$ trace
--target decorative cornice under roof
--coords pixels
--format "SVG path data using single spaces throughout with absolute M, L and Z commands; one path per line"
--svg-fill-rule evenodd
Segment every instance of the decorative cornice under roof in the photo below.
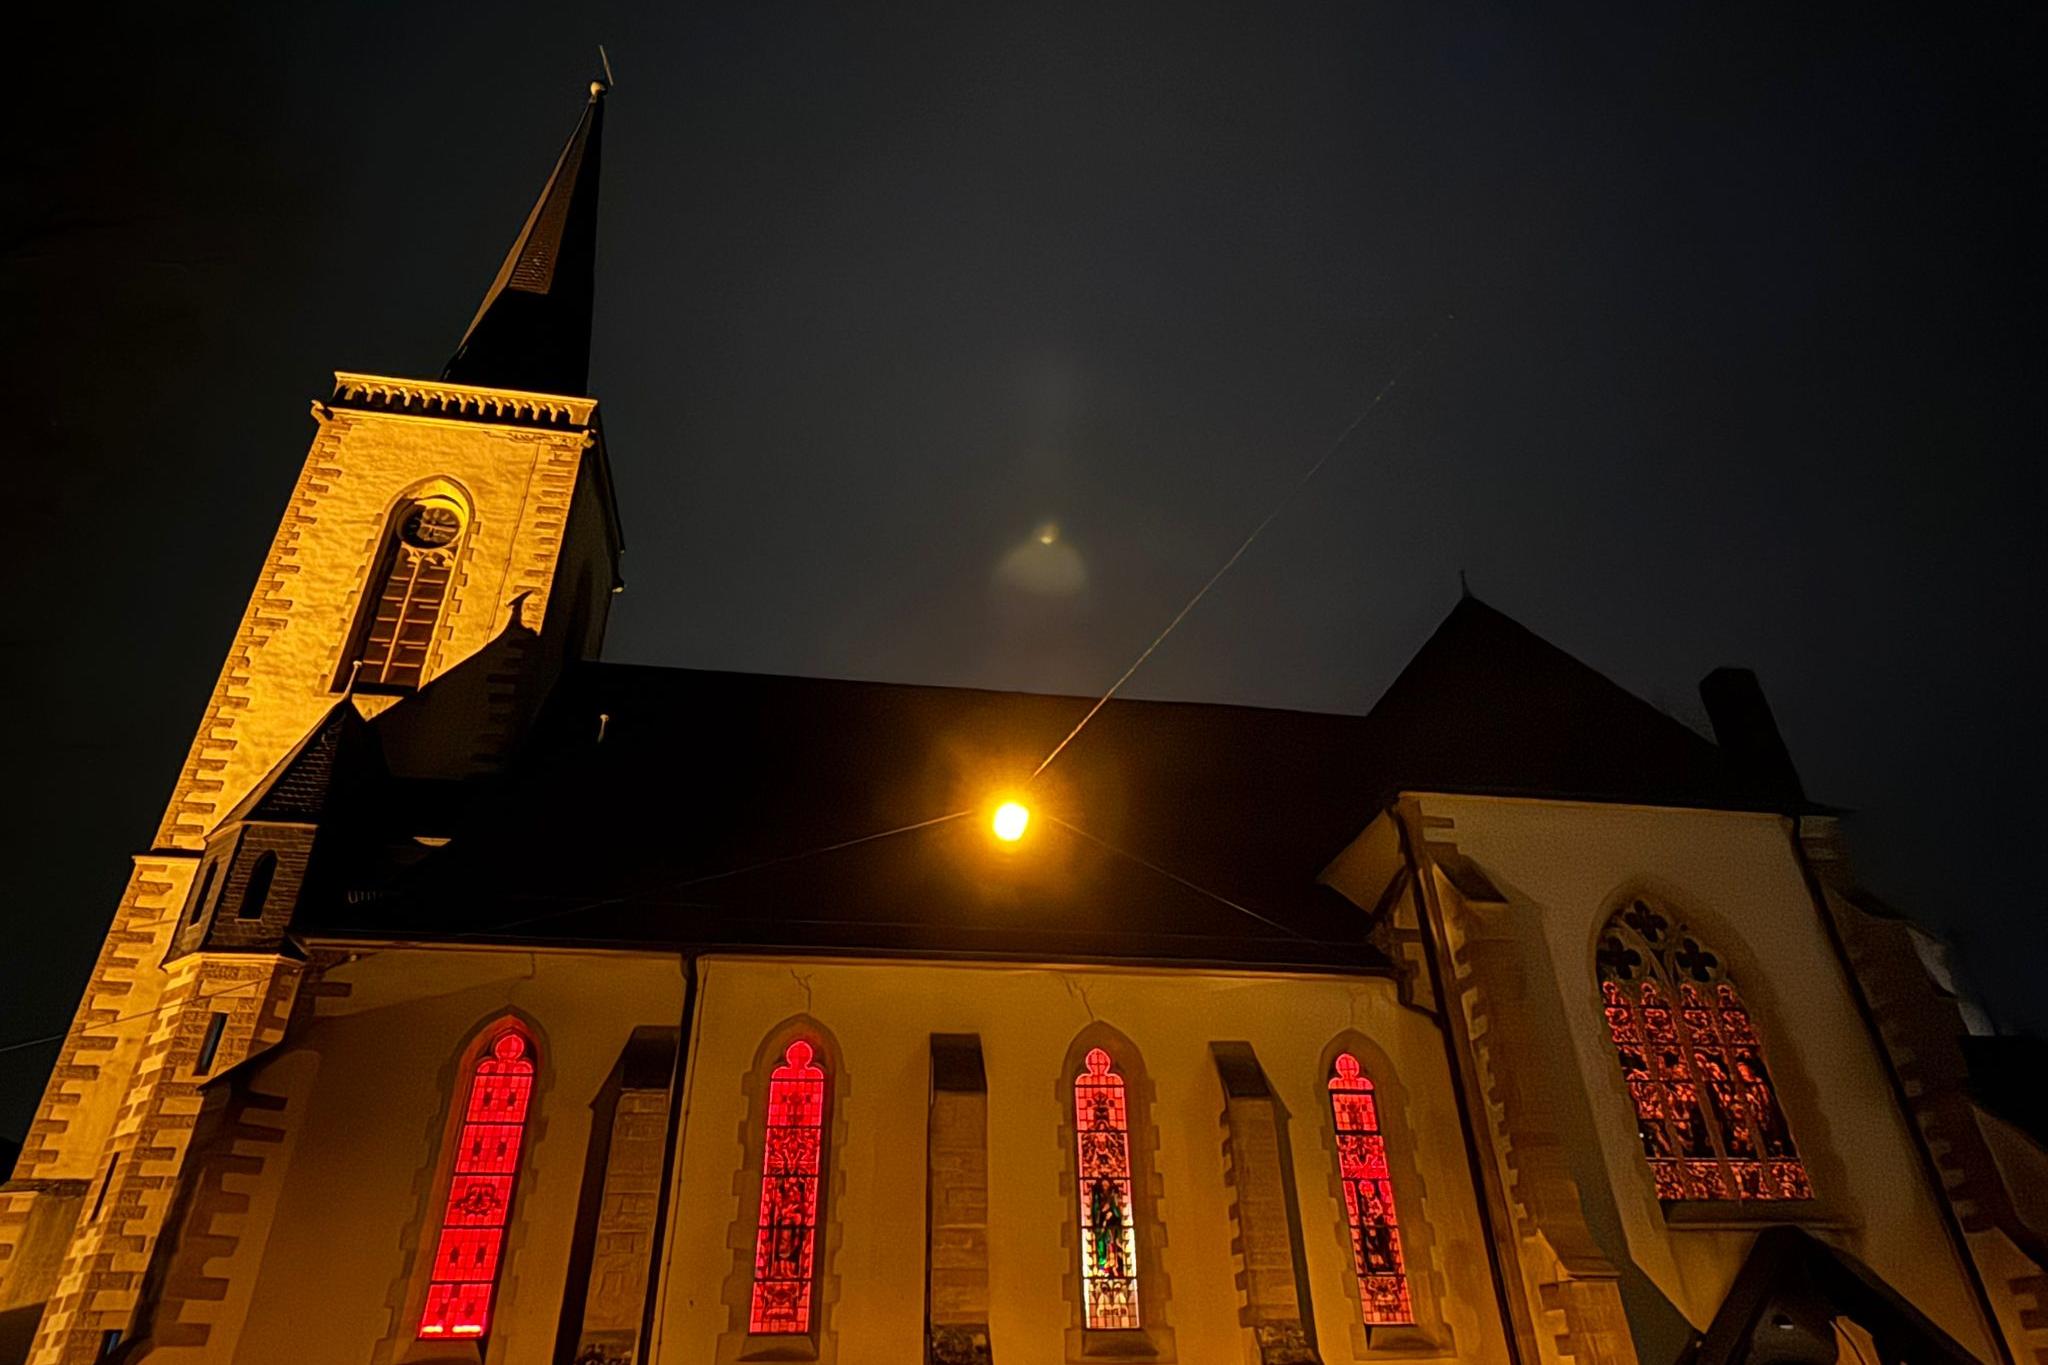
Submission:
M 338 407 L 413 416 L 520 426 L 576 429 L 589 427 L 598 402 L 594 398 L 481 387 L 448 382 L 402 379 L 336 370 L 332 404 Z

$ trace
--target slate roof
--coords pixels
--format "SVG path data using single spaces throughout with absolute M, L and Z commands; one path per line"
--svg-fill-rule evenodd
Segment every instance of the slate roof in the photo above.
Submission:
M 339 898 L 316 928 L 745 947 L 928 952 L 1030 958 L 1381 965 L 1361 917 L 1314 877 L 1364 822 L 1349 789 L 1359 718 L 1163 703 L 1112 703 L 1029 794 L 1035 825 L 1014 851 L 995 844 L 984 814 L 993 793 L 1017 788 L 1090 703 L 1082 698 L 591 664 L 566 678 L 528 763 L 455 825 L 449 846 L 400 878 L 384 899 Z M 972 815 L 827 851 L 826 847 L 968 809 Z
M 1814 809 L 1779 774 L 1739 762 L 1735 756 L 1479 599 L 1467 597 L 1456 606 L 1372 709 L 1367 778 L 1377 796 L 1410 789 L 1738 810 Z
M 516 772 L 470 794 L 444 848 L 379 882 L 361 867 L 300 915 L 302 932 L 1055 959 L 1386 969 L 1364 916 L 1315 879 L 1397 790 L 1493 793 L 1739 809 L 1781 809 L 1782 795 L 1748 780 L 1721 749 L 1473 598 L 1460 603 L 1367 717 L 1121 699 L 1108 705 L 1029 793 L 1035 824 L 1015 851 L 999 848 L 986 828 L 992 799 L 1023 787 L 1035 764 L 1092 704 L 1085 698 L 586 663 L 567 674 Z M 880 838 L 865 837 L 963 810 L 972 814 Z
M 318 823 L 329 811 L 337 798 L 336 779 L 344 747 L 362 746 L 368 725 L 346 699 L 334 705 L 317 725 L 275 765 L 258 787 L 229 813 L 228 820 Z

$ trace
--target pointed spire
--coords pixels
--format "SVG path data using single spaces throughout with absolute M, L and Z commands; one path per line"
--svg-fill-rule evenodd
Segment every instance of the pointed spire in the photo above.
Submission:
M 607 82 L 593 79 L 584 112 L 458 348 L 442 372 L 444 380 L 482 386 L 571 395 L 587 393 L 603 114 Z

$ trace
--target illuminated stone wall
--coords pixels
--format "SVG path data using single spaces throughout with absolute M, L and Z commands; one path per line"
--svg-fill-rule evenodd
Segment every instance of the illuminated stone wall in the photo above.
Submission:
M 1919 932 L 1906 920 L 1881 916 L 1860 907 L 1858 892 L 1833 820 L 1808 821 L 1802 840 L 1893 1067 L 1936 1164 L 1994 1310 L 2018 1361 L 2048 1363 L 2048 1263 L 2039 1260 L 2048 1244 L 2048 1157 L 2034 1139 L 1976 1105 L 1963 1046 L 1971 1030 L 1949 979 L 1931 976 Z
M 318 430 L 206 709 L 157 838 L 159 847 L 197 849 L 206 832 L 332 707 L 358 615 L 395 508 L 409 492 L 446 491 L 470 511 L 454 578 L 428 661 L 428 678 L 447 672 L 518 622 L 537 632 L 543 628 L 590 434 L 585 428 L 539 429 L 401 411 L 373 411 L 315 405 Z M 484 393 L 445 385 L 421 385 L 421 391 Z M 572 399 L 586 421 L 595 403 Z
M 1789 822 L 1777 816 L 1480 798 L 1417 796 L 1401 811 L 1428 866 L 1425 888 L 1442 908 L 1451 936 L 1459 1004 L 1488 1108 L 1485 1120 L 1519 1241 L 1521 1268 L 1544 1360 L 1571 1355 L 1575 1327 L 1566 1317 L 1605 1281 L 1641 1277 L 1696 1329 L 1711 1322 L 1762 1224 L 1792 1220 L 1857 1256 L 1973 1352 L 1995 1354 L 1927 1173 L 1793 851 Z M 1603 1020 L 1595 976 L 1596 939 L 1610 911 L 1639 895 L 1671 909 L 1720 953 L 1755 1017 L 1772 1077 L 1817 1196 L 1810 1204 L 1778 1202 L 1710 1212 L 1661 1206 L 1644 1159 L 1633 1109 Z M 1614 1300 L 1576 1333 L 1611 1331 Z
M 227 1114 L 193 1171 L 201 1207 L 187 1218 L 161 1269 L 165 1290 L 139 1323 L 151 1361 L 339 1363 L 478 1360 L 473 1342 L 417 1342 L 414 1336 L 446 1191 L 446 1152 L 466 1080 L 456 1063 L 481 1030 L 511 1014 L 530 1029 L 540 1061 L 490 1331 L 490 1361 L 548 1360 L 557 1340 L 591 1143 L 593 1110 L 635 1028 L 677 1025 L 683 1010 L 683 970 L 673 954 L 445 950 L 386 950 L 324 967 L 316 1002 L 303 1009 L 289 1039 L 240 1076 L 235 1094 L 220 1101 Z M 665 1106 L 635 1104 L 624 1111 L 625 1135 L 644 1167 L 648 1125 L 666 1129 Z M 599 1254 L 590 1279 L 601 1312 L 623 1312 Z M 599 1234 L 618 1232 L 614 1218 L 596 1220 Z M 202 1275 L 218 1288 L 191 1293 Z
M 214 1011 L 231 1017 L 214 1069 L 226 1069 L 279 1033 L 298 969 L 276 955 L 203 955 L 164 964 L 207 834 L 335 705 L 359 614 L 400 502 L 428 491 L 453 497 L 468 516 L 451 587 L 426 664 L 429 681 L 504 640 L 518 657 L 490 661 L 456 719 L 423 727 L 427 740 L 392 746 L 405 761 L 450 777 L 492 766 L 532 713 L 563 658 L 593 652 L 605 626 L 617 546 L 591 399 L 544 399 L 455 386 L 339 376 L 335 403 L 314 405 L 317 430 L 150 851 L 139 857 L 11 1180 L 0 1191 L 0 1316 L 13 1324 L 45 1305 L 32 1358 L 41 1365 L 97 1359 L 109 1330 L 127 1330 L 199 1104 L 191 1063 Z M 357 705 L 372 714 L 393 699 L 363 695 Z
M 786 956 L 700 959 L 658 1255 L 649 1359 L 680 1364 L 760 1355 L 745 1318 L 758 1203 L 758 1107 L 766 1068 L 794 1037 L 814 1035 L 832 1080 L 815 1338 L 777 1343 L 781 1356 L 848 1364 L 922 1350 L 932 1306 L 979 1325 L 994 1361 L 1067 1362 L 1088 1346 L 1075 1303 L 1070 1071 L 1077 1041 L 1124 1039 L 1140 1156 L 1143 1314 L 1176 1360 L 1361 1362 L 1389 1355 L 1500 1362 L 1507 1354 L 1442 1033 L 1426 1013 L 1426 981 L 1210 970 L 892 962 Z M 1497 1183 L 1513 1313 L 1532 1363 L 1657 1359 L 1668 1327 L 1643 1314 L 1646 1289 L 1668 1302 L 1679 1331 L 1711 1322 L 1761 1223 L 1792 1218 L 1864 1260 L 1973 1351 L 1993 1354 L 1927 1183 L 1776 817 L 1422 797 L 1401 806 L 1425 875 L 1400 900 L 1430 905 L 1450 931 L 1449 987 L 1478 1105 L 1478 1143 Z M 423 1361 L 478 1358 L 411 1340 L 463 1047 L 509 1011 L 532 1029 L 543 1062 L 486 1362 L 547 1357 L 568 1313 L 589 1305 L 631 1331 L 620 1264 L 576 1281 L 579 1190 L 592 1188 L 592 1105 L 635 1029 L 672 1026 L 683 1010 L 682 964 L 665 954 L 383 948 L 356 962 L 333 961 L 317 950 L 318 987 L 288 1039 L 246 1070 L 193 1179 L 194 1199 L 147 1315 L 151 1360 Z M 1692 1220 L 1658 1205 L 1598 1008 L 1591 957 L 1598 928 L 1619 898 L 1651 895 L 1712 936 L 1752 1004 L 1794 1134 L 1821 1198 Z M 1328 1115 L 1327 1074 L 1338 1048 L 1359 1057 L 1377 1087 L 1416 1310 L 1414 1326 L 1363 1328 Z M 933 1119 L 933 1034 L 973 1036 L 984 1063 L 986 1127 Z M 971 1284 L 947 1244 L 931 1276 L 931 1227 L 976 1233 Z M 975 1197 L 931 1221 L 935 1173 L 974 1176 Z M 1260 1082 L 1230 1094 L 1219 1056 Z M 309 1301 L 323 1305 L 319 1340 L 302 1333 Z M 633 1141 L 666 1117 L 650 1096 Z M 1361 845 L 1398 858 L 1399 843 L 1368 832 Z M 1286 1200 L 1299 1223 L 1299 1247 L 1288 1246 Z
M 1254 1271 L 1276 1248 L 1244 1245 L 1237 1170 L 1211 1038 L 1249 1045 L 1288 1127 L 1289 1180 L 1300 1201 L 1302 1263 L 1325 1363 L 1364 1358 L 1345 1216 L 1332 1170 L 1323 1072 L 1332 1040 L 1368 1037 L 1380 1046 L 1391 1137 L 1407 1145 L 1398 1169 L 1414 1279 L 1430 1310 L 1426 1341 L 1404 1334 L 1402 1346 L 1464 1361 L 1504 1361 L 1438 1035 L 1383 982 L 1257 974 L 730 959 L 702 961 L 680 1110 L 685 1125 L 671 1180 L 650 1360 L 697 1364 L 734 1354 L 746 1317 L 722 1290 L 752 1260 L 756 1188 L 746 1177 L 749 1073 L 793 1018 L 829 1028 L 835 1081 L 817 1358 L 843 1362 L 918 1358 L 925 1337 L 932 1032 L 978 1033 L 987 1063 L 987 1334 L 994 1361 L 1063 1361 L 1069 1355 L 1072 1178 L 1063 1178 L 1068 1045 L 1096 1016 L 1141 1050 L 1153 1106 L 1155 1203 L 1164 1237 L 1144 1244 L 1164 1291 L 1147 1318 L 1170 1327 L 1180 1361 L 1257 1359 Z M 146 1327 L 150 1361 L 323 1362 L 477 1360 L 474 1347 L 413 1343 L 417 1291 L 442 1192 L 436 1172 L 463 1047 L 509 1009 L 534 1032 L 542 1062 L 487 1360 L 548 1359 L 562 1325 L 564 1299 L 605 1290 L 571 1285 L 578 1203 L 591 1148 L 592 1103 L 633 1030 L 681 1017 L 682 973 L 673 956 L 395 949 L 323 969 L 318 996 L 288 1040 L 245 1071 L 193 1170 L 196 1198 L 162 1270 L 165 1283 L 218 1287 L 162 1297 Z M 317 1302 L 322 1331 L 306 1334 L 306 1313 Z
M 1150 1158 L 1163 1243 L 1140 1244 L 1140 1258 L 1156 1257 L 1167 1295 L 1144 1311 L 1170 1328 L 1180 1361 L 1259 1360 L 1238 1211 L 1213 1040 L 1248 1043 L 1286 1114 L 1315 1330 L 1325 1363 L 1355 1360 L 1363 1344 L 1346 1220 L 1327 1140 L 1326 1050 L 1350 1031 L 1376 1039 L 1398 1076 L 1394 1140 L 1408 1144 L 1414 1188 L 1403 1195 L 1402 1218 L 1417 1229 L 1410 1273 L 1431 1308 L 1434 1354 L 1465 1360 L 1504 1360 L 1440 1035 L 1383 980 L 1202 971 L 731 959 L 705 961 L 685 1104 L 688 1126 L 673 1200 L 658 1360 L 696 1362 L 732 1358 L 744 1349 L 744 1321 L 726 1292 L 751 1255 L 755 1192 L 747 1178 L 747 1076 L 766 1037 L 793 1018 L 812 1017 L 830 1029 L 844 1065 L 835 1095 L 841 1127 L 827 1199 L 820 1360 L 847 1362 L 914 1357 L 925 1330 L 930 1038 L 933 1033 L 979 1034 L 986 1069 L 989 1340 L 995 1362 L 1066 1361 L 1078 1312 L 1069 1295 L 1072 1187 L 1061 1115 L 1072 1100 L 1063 1066 L 1071 1041 L 1094 1021 L 1129 1039 L 1141 1053 L 1158 1143 Z

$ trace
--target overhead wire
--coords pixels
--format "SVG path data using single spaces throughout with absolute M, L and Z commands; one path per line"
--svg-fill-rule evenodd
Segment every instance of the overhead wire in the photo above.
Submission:
M 1308 942 L 1314 941 L 1290 927 L 1257 912 L 1219 893 L 1089 832 L 1055 815 L 1047 815 L 1050 821 L 1112 853 L 1138 864 L 1184 887 L 1295 938 Z
M 1025 784 L 1035 783 L 1240 560 L 1302 490 L 1318 476 L 1456 318 L 1448 313 L 1362 408 L 1249 531 L 1227 557 L 1035 768 Z M 951 822 L 974 813 L 970 808 L 668 884 L 676 890 L 732 878 Z M 1058 817 L 1047 817 L 1076 835 L 1240 913 L 1309 943 L 1318 941 Z M 485 935 L 636 899 L 636 893 L 605 898 L 437 938 L 437 942 Z M 102 1035 L 105 1030 L 157 1014 L 175 1004 L 201 1003 L 263 984 L 257 981 L 237 983 L 189 1000 L 173 1000 L 77 1030 L 80 1037 Z M 0 1055 L 63 1041 L 72 1034 L 67 1031 L 0 1045 Z M 358 959 L 389 949 L 371 949 L 359 955 Z
M 1071 743 L 1233 567 L 1295 498 L 1327 465 L 1456 317 L 1447 314 L 1371 399 L 1297 479 L 1227 557 L 1221 566 L 1205 581 L 1036 768 L 1026 783 L 1034 782 Z
M 674 883 L 677 889 L 726 879 L 883 839 L 943 824 L 973 814 L 970 808 L 905 825 L 828 844 L 791 854 L 769 858 L 737 868 L 693 878 Z
M 211 992 L 202 992 L 193 997 L 166 1000 L 152 1007 L 99 1022 L 78 1031 L 78 1036 L 103 1036 L 104 1031 L 119 1025 L 150 1017 L 176 1005 L 201 1004 L 239 991 L 251 989 L 266 984 L 262 979 L 235 983 Z M 64 1040 L 71 1035 L 71 1030 L 0 1045 L 0 1055 Z
M 949 822 L 973 813 L 963 810 L 718 872 L 666 884 L 676 890 L 729 878 Z M 496 922 L 472 929 L 436 935 L 432 942 L 477 938 L 641 898 L 638 893 L 629 893 L 580 903 L 534 915 Z M 237 983 L 192 997 L 165 1000 L 152 1007 L 95 1023 L 77 1031 L 79 1037 L 102 1036 L 119 1025 L 149 1018 L 174 1006 L 192 1006 L 265 984 L 260 980 Z M 0 1055 L 61 1042 L 73 1035 L 71 1030 L 0 1044 Z M 369 948 L 355 955 L 358 962 L 390 948 Z M 696 903 L 707 909 L 718 908 L 714 903 Z

